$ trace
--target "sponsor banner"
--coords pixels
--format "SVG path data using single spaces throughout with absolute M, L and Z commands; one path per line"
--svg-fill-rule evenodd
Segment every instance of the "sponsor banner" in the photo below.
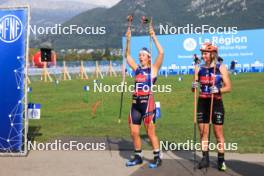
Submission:
M 11 152 L 18 152 L 22 150 L 23 144 L 24 125 L 25 106 L 24 108 L 25 100 L 25 87 L 24 80 L 26 52 L 27 45 L 26 43 L 27 39 L 28 13 L 28 8 L 14 8 L 10 9 L 0 9 L 0 110 L 0 151 Z

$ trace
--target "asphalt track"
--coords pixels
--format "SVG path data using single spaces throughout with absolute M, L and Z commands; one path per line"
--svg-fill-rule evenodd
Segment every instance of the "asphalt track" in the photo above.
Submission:
M 217 169 L 216 160 L 217 162 L 216 153 L 211 153 L 210 159 L 211 163 L 210 168 L 202 170 L 193 170 L 193 153 L 190 151 L 171 151 L 163 152 L 163 165 L 156 169 L 148 169 L 148 163 L 152 158 L 152 151 L 148 150 L 143 150 L 144 162 L 142 165 L 126 168 L 124 163 L 129 159 L 132 152 L 131 149 L 131 142 L 123 139 L 114 139 L 104 138 L 100 139 L 82 138 L 68 138 L 61 141 L 66 142 L 69 140 L 77 140 L 81 142 L 93 141 L 94 142 L 105 142 L 107 146 L 105 151 L 30 151 L 27 157 L 0 157 L 0 163 L 1 167 L 0 172 L 0 176 L 83 176 L 140 176 L 144 175 L 159 176 L 186 176 L 191 175 L 234 176 L 242 175 L 245 176 L 263 176 L 264 170 L 264 154 L 248 154 L 226 153 L 226 161 L 228 169 L 226 172 L 219 172 Z M 199 160 L 202 153 L 198 153 L 197 159 Z

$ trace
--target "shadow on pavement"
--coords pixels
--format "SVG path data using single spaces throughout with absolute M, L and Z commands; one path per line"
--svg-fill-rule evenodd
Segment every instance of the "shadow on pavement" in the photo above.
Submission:
M 180 159 L 174 159 L 172 156 L 172 159 L 164 159 L 163 164 L 160 168 L 154 169 L 150 169 L 147 167 L 147 163 L 145 163 L 136 171 L 131 176 L 150 175 L 154 176 L 165 175 L 173 175 L 177 176 L 194 175 L 217 176 L 253 176 L 262 176 L 264 169 L 264 163 L 252 163 L 243 161 L 235 160 L 226 160 L 227 168 L 227 172 L 222 172 L 218 171 L 217 166 L 217 157 L 214 156 L 210 157 L 210 166 L 207 170 L 205 169 L 200 170 L 198 169 L 194 170 L 193 153 L 192 151 L 177 151 L 172 153 Z M 201 158 L 198 155 L 196 164 Z M 164 152 L 165 155 L 168 152 Z
M 232 170 L 240 175 L 247 176 L 263 176 L 264 174 L 264 162 L 262 163 L 252 163 L 236 160 L 228 160 L 227 163 L 228 168 L 232 169 Z

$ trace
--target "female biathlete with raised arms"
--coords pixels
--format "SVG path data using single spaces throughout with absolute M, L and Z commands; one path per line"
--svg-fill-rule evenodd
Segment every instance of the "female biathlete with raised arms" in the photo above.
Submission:
M 146 48 L 142 48 L 139 52 L 139 59 L 140 65 L 137 65 L 135 61 L 130 54 L 130 47 L 131 31 L 129 28 L 126 34 L 127 45 L 126 52 L 126 59 L 128 64 L 132 69 L 135 73 L 135 89 L 133 95 L 132 105 L 128 119 L 130 128 L 130 131 L 134 146 L 134 157 L 126 163 L 126 166 L 133 166 L 142 163 L 142 153 L 140 133 L 141 122 L 144 121 L 145 128 L 152 145 L 154 157 L 154 161 L 149 164 L 149 168 L 155 168 L 161 165 L 160 151 L 159 146 L 159 141 L 156 135 L 155 128 L 155 103 L 151 89 L 151 85 L 155 83 L 158 73 L 163 61 L 163 50 L 161 46 L 158 41 L 152 26 L 150 26 L 150 35 L 153 40 L 158 51 L 158 55 L 153 65 L 151 62 L 151 55 L 150 51 Z
M 204 43 L 200 49 L 204 64 L 199 67 L 197 64 L 195 67 L 195 72 L 194 81 L 192 87 L 193 89 L 198 88 L 198 83 L 200 83 L 200 93 L 198 101 L 197 115 L 197 119 L 199 124 L 200 135 L 202 146 L 202 152 L 203 156 L 201 161 L 199 163 L 198 168 L 200 169 L 209 167 L 209 156 L 208 143 L 210 116 L 211 97 L 213 94 L 213 106 L 211 119 L 213 124 L 214 133 L 218 143 L 218 169 L 225 172 L 226 168 L 224 157 L 224 136 L 223 132 L 224 114 L 224 109 L 222 99 L 222 94 L 226 93 L 231 91 L 231 82 L 229 76 L 228 71 L 225 65 L 218 63 L 216 63 L 218 55 L 218 48 L 211 43 Z

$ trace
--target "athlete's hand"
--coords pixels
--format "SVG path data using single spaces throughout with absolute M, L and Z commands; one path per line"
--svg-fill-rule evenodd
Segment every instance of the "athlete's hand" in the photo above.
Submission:
M 131 39 L 131 31 L 129 27 L 126 33 L 126 39 L 129 40 Z
M 192 89 L 197 89 L 199 86 L 199 82 L 195 81 L 196 82 L 192 82 Z
M 219 88 L 215 86 L 211 86 L 210 88 L 210 92 L 211 94 L 215 94 L 220 93 L 220 89 Z
M 155 32 L 153 26 L 151 24 L 149 31 L 149 35 L 152 37 L 156 36 L 155 35 Z

